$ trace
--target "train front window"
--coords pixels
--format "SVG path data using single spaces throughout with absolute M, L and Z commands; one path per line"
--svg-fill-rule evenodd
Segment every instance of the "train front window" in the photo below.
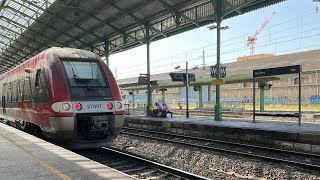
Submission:
M 92 97 L 96 96 L 97 97 L 110 97 L 111 95 L 109 87 L 103 72 L 102 71 L 98 61 L 86 61 L 66 60 L 62 60 L 68 79 L 71 90 L 71 95 L 74 97 L 88 97 L 88 96 Z

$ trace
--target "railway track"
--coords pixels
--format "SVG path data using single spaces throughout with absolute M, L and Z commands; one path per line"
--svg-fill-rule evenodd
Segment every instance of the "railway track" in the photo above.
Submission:
M 295 166 L 306 169 L 311 170 L 320 170 L 320 155 L 289 151 L 277 149 L 263 147 L 243 144 L 228 142 L 217 140 L 206 139 L 174 134 L 157 132 L 145 130 L 128 128 L 123 128 L 120 134 L 124 134 L 132 136 L 136 136 L 151 139 L 159 140 L 174 143 L 178 143 L 184 145 L 197 147 L 212 150 L 229 153 L 245 156 L 252 158 L 257 158 L 266 160 L 278 163 L 285 163 L 291 166 Z
M 137 179 L 158 179 L 175 180 L 186 179 L 203 180 L 207 179 L 207 178 L 194 174 L 173 168 L 147 159 L 129 154 L 112 148 L 108 148 L 104 147 L 99 149 L 78 150 L 74 151 L 74 152 L 105 165 L 118 170 L 133 177 Z

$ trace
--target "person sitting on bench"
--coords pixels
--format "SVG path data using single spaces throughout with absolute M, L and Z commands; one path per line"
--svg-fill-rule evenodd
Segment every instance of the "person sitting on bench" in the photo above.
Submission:
M 161 113 L 162 110 L 164 110 L 164 108 L 162 104 L 160 103 L 158 104 L 157 102 L 158 106 L 158 113 Z
M 159 104 L 157 103 L 155 103 L 154 107 L 153 105 L 152 115 L 153 117 L 157 117 L 159 113 Z
M 170 113 L 172 118 L 172 114 L 171 109 L 169 105 L 169 104 L 164 103 L 163 105 L 164 109 L 166 112 L 166 113 Z

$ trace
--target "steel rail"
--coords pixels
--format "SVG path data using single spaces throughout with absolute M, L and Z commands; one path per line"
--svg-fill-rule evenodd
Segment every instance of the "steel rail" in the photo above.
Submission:
M 146 164 L 153 167 L 177 176 L 188 179 L 201 180 L 207 180 L 208 178 L 194 174 L 181 170 L 156 162 L 134 155 L 130 154 L 126 152 L 120 151 L 116 149 L 108 147 L 103 147 L 103 149 L 119 154 L 126 156 L 135 161 L 141 162 L 142 164 Z
M 264 147 L 252 145 L 230 142 L 218 140 L 207 139 L 201 138 L 175 134 L 159 132 L 146 130 L 129 128 L 124 127 L 120 134 L 125 134 L 135 136 L 146 138 L 154 139 L 163 141 L 168 142 L 191 146 L 224 152 L 251 157 L 259 158 L 276 162 L 280 162 L 285 163 L 292 165 L 296 165 L 307 169 L 318 170 L 320 169 L 320 159 L 320 155 L 313 154 L 300 152 L 291 151 Z M 306 161 L 304 162 L 300 162 L 282 158 L 268 156 L 268 155 L 257 154 L 252 150 L 256 150 L 265 151 L 264 154 L 290 154 L 286 157 L 300 157 Z M 224 147 L 215 147 L 207 145 L 202 145 L 212 143 L 213 143 L 223 145 L 230 145 L 237 146 L 243 148 L 251 148 L 246 152 L 229 149 Z M 307 162 L 314 158 L 317 158 L 319 163 L 319 164 L 314 164 Z M 189 140 L 202 141 L 202 144 L 198 144 L 190 142 L 186 142 Z M 168 137 L 154 137 L 155 134 L 164 136 Z M 152 135 L 141 134 L 141 132 L 146 133 L 151 133 Z M 177 140 L 177 138 L 184 138 L 184 140 Z M 169 137 L 174 137 L 174 139 L 169 139 Z M 130 130 L 131 132 L 125 132 Z M 133 133 L 132 131 L 137 131 Z

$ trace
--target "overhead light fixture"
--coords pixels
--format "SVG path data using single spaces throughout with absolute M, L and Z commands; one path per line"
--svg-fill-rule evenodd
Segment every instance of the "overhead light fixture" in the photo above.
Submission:
M 175 69 L 179 69 L 180 67 L 180 65 L 179 65 L 174 68 Z
M 213 25 L 206 28 L 209 28 L 209 30 L 212 30 L 217 28 L 217 26 L 215 25 Z M 220 27 L 221 30 L 225 30 L 230 29 L 229 26 L 223 26 L 225 27 Z

